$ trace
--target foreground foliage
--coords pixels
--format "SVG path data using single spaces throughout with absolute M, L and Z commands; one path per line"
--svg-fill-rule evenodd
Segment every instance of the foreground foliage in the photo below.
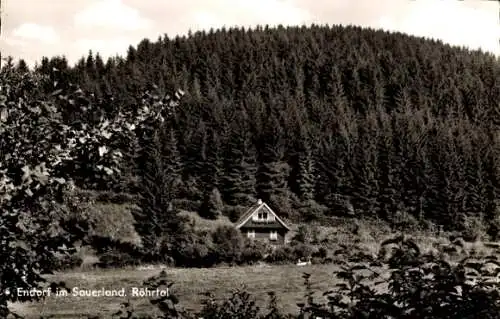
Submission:
M 499 284 L 492 280 L 499 273 L 500 265 L 493 256 L 480 260 L 471 260 L 467 258 L 456 264 L 452 264 L 437 256 L 429 254 L 423 254 L 413 240 L 403 235 L 381 242 L 381 251 L 389 251 L 387 255 L 381 254 L 377 261 L 370 263 L 359 263 L 344 267 L 333 275 L 342 281 L 322 294 L 322 298 L 317 298 L 311 284 L 311 275 L 304 272 L 304 302 L 298 304 L 299 315 L 286 314 L 278 308 L 279 295 L 269 292 L 269 304 L 265 312 L 255 303 L 255 299 L 243 289 L 236 289 L 228 300 L 218 301 L 208 292 L 203 310 L 196 314 L 188 314 L 179 307 L 179 300 L 172 294 L 163 298 L 152 300 L 152 305 L 158 308 L 163 315 L 157 318 L 184 318 L 224 319 L 237 318 L 245 319 L 316 318 L 365 318 L 370 319 L 409 318 L 500 318 L 500 305 Z M 163 271 L 158 277 L 154 277 L 144 284 L 154 289 L 159 283 L 171 287 L 167 274 Z M 125 318 L 135 318 L 133 309 L 126 303 L 126 311 L 118 312 Z M 496 269 L 491 269 L 488 265 L 495 265 Z M 476 282 L 470 282 L 473 275 Z
M 67 197 L 74 188 L 74 168 L 84 168 L 88 174 L 88 179 L 106 184 L 116 181 L 115 175 L 120 172 L 122 155 L 120 147 L 136 138 L 136 133 L 164 120 L 177 103 L 176 98 L 147 93 L 143 96 L 141 108 L 126 113 L 118 112 L 113 118 L 107 118 L 93 105 L 90 97 L 77 87 L 70 86 L 64 89 L 58 89 L 58 83 L 52 82 L 45 76 L 15 71 L 9 64 L 0 71 L 0 317 L 7 317 L 7 301 L 25 301 L 37 298 L 16 294 L 18 288 L 26 290 L 43 287 L 43 275 L 57 268 L 57 254 L 70 254 L 74 249 L 74 243 L 85 238 L 90 221 L 78 212 L 78 206 L 65 205 Z M 78 109 L 80 118 L 69 118 L 65 116 L 73 109 Z M 53 86 L 53 92 L 47 93 L 44 87 Z M 51 289 L 58 288 L 52 285 Z

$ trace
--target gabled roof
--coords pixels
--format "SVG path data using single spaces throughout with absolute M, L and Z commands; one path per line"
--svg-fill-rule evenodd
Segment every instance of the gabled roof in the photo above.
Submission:
M 270 213 L 274 215 L 276 220 L 285 228 L 288 230 L 291 230 L 284 222 L 266 203 L 262 202 L 259 199 L 259 202 L 255 205 L 248 209 L 240 218 L 236 223 L 236 228 L 238 229 L 240 228 L 247 223 L 249 219 L 253 216 L 253 214 L 263 208 L 266 208 Z

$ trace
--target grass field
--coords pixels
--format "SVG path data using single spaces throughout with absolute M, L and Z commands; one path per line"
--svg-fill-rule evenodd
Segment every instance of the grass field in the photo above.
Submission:
M 339 267 L 332 265 L 312 265 L 301 267 L 295 265 L 275 266 L 261 265 L 259 266 L 231 267 L 221 267 L 210 269 L 184 269 L 178 268 L 166 269 L 167 274 L 174 283 L 171 291 L 179 298 L 184 309 L 199 310 L 202 304 L 204 292 L 209 291 L 219 298 L 229 297 L 233 289 L 245 286 L 247 291 L 256 297 L 258 304 L 262 307 L 267 306 L 267 292 L 274 291 L 278 294 L 280 307 L 287 312 L 294 312 L 298 310 L 296 303 L 304 300 L 303 272 L 312 273 L 311 281 L 316 291 L 323 292 L 336 283 L 331 273 Z M 83 318 L 94 315 L 100 315 L 105 318 L 110 318 L 112 313 L 117 311 L 120 307 L 120 303 L 128 299 L 117 297 L 75 297 L 71 296 L 61 297 L 50 296 L 44 302 L 36 303 L 14 304 L 12 308 L 27 318 L 37 318 L 41 315 L 47 316 L 52 315 L 56 318 Z M 149 277 L 158 274 L 159 270 L 120 269 L 122 270 L 113 270 L 74 271 L 53 275 L 49 279 L 66 282 L 68 288 L 78 287 L 80 289 L 117 289 L 124 288 L 127 292 L 133 287 L 142 287 L 142 282 Z M 129 298 L 139 313 L 150 313 L 151 307 L 147 298 L 143 297 Z
M 258 304 L 262 309 L 267 306 L 267 292 L 273 291 L 277 293 L 279 307 L 286 312 L 298 312 L 297 302 L 304 302 L 304 288 L 302 274 L 306 272 L 310 273 L 314 291 L 318 292 L 317 297 L 321 299 L 321 293 L 334 287 L 338 281 L 332 273 L 340 267 L 334 264 L 299 267 L 293 264 L 276 266 L 267 265 L 232 267 L 220 267 L 205 269 L 194 269 L 170 268 L 166 269 L 168 277 L 174 284 L 172 291 L 179 299 L 184 309 L 197 311 L 201 309 L 204 292 L 210 292 L 220 299 L 228 298 L 234 289 L 243 287 L 257 299 Z M 99 315 L 103 318 L 111 318 L 111 314 L 118 311 L 122 302 L 128 301 L 127 297 L 58 297 L 52 296 L 38 303 L 13 304 L 11 308 L 27 318 L 35 318 L 39 319 L 41 315 L 54 318 L 85 318 Z M 48 276 L 49 281 L 64 281 L 69 288 L 96 290 L 101 289 L 124 289 L 128 292 L 134 287 L 142 288 L 144 280 L 159 273 L 160 269 L 118 269 L 102 270 L 85 267 L 98 260 L 87 251 L 81 250 L 84 266 L 78 269 Z M 355 223 L 351 222 L 327 227 L 317 226 L 311 236 L 322 242 L 327 241 L 330 255 L 341 245 L 347 245 L 347 252 L 362 252 L 376 256 L 381 241 L 395 235 L 389 228 L 377 224 L 359 223 L 355 233 L 349 228 Z M 414 238 L 424 252 L 440 251 L 442 247 L 450 244 L 447 234 L 415 233 Z M 496 244 L 492 246 L 480 241 L 464 243 L 463 250 L 451 259 L 465 256 L 478 255 L 500 254 L 500 247 Z M 208 221 L 200 218 L 195 214 L 183 212 L 193 220 L 199 229 L 214 229 L 219 225 L 232 225 L 225 217 L 214 221 Z M 139 314 L 151 314 L 152 308 L 147 297 L 134 297 L 129 300 Z M 294 234 L 298 225 L 293 225 Z

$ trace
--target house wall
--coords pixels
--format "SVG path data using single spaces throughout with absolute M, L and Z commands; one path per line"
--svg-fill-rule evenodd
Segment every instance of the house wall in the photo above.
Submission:
M 255 239 L 269 242 L 270 244 L 274 244 L 281 245 L 285 243 L 285 238 L 286 232 L 282 229 L 269 228 L 263 229 L 259 229 L 250 227 L 241 228 L 241 229 L 243 237 L 247 237 L 247 231 L 250 230 L 254 230 L 255 232 Z M 272 230 L 276 230 L 277 232 L 277 240 L 270 240 L 270 231 Z

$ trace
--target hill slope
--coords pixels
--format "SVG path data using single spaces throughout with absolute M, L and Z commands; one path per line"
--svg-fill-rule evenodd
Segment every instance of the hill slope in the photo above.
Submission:
M 260 197 L 274 205 L 279 213 L 294 219 L 310 219 L 350 211 L 362 216 L 376 216 L 392 220 L 403 214 L 461 229 L 466 226 L 470 217 L 494 219 L 498 212 L 500 143 L 498 133 L 500 121 L 500 65 L 494 56 L 449 46 L 437 41 L 357 27 L 325 26 L 231 29 L 196 33 L 187 37 L 171 39 L 165 36 L 154 42 L 143 40 L 136 48 L 130 47 L 126 57 L 104 61 L 97 55 L 90 54 L 73 68 L 67 68 L 62 58 L 44 59 L 38 71 L 52 74 L 52 66 L 58 66 L 66 82 L 77 82 L 94 93 L 107 112 L 134 105 L 140 91 L 155 84 L 166 91 L 181 86 L 187 93 L 184 103 L 156 145 L 169 175 L 184 181 L 175 196 L 199 202 L 215 187 L 219 190 L 225 203 L 232 205 L 244 204 L 253 197 Z M 148 169 L 135 162 L 131 162 L 136 172 Z M 108 93 L 115 97 L 111 104 Z

